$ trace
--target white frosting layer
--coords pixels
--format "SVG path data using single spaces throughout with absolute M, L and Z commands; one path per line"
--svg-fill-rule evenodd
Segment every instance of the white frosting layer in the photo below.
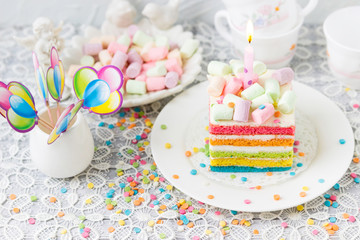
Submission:
M 288 152 L 293 150 L 293 147 L 285 146 L 275 146 L 277 147 L 271 146 L 245 146 L 247 147 L 240 146 L 220 145 L 210 145 L 209 147 L 211 151 L 222 151 L 241 152 L 251 153 L 266 152 Z

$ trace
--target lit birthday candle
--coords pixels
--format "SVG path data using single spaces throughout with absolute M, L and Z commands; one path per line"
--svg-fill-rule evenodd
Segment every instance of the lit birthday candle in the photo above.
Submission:
M 245 89 L 251 85 L 253 84 L 254 80 L 253 68 L 254 56 L 254 50 L 252 46 L 251 47 L 251 43 L 253 36 L 253 25 L 250 19 L 247 24 L 247 28 L 246 30 L 247 34 L 247 39 L 249 43 L 244 52 L 244 87 Z

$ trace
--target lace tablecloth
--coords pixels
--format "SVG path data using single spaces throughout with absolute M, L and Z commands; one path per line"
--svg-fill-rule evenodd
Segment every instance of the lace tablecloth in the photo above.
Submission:
M 55 179 L 47 177 L 37 170 L 32 163 L 29 153 L 28 135 L 19 134 L 11 130 L 4 119 L 0 119 L 0 239 L 82 239 L 86 238 L 91 239 L 282 239 L 360 239 L 359 213 L 360 195 L 359 186 L 349 174 L 360 173 L 356 158 L 345 175 L 336 186 L 328 191 L 332 199 L 337 198 L 330 207 L 324 196 L 320 196 L 304 205 L 276 212 L 260 213 L 245 213 L 215 208 L 209 205 L 199 203 L 173 188 L 156 168 L 151 155 L 148 130 L 162 108 L 172 98 L 168 98 L 149 105 L 123 110 L 118 114 L 106 117 L 85 114 L 93 133 L 96 147 L 95 155 L 90 167 L 80 175 L 67 179 Z M 357 92 L 342 85 L 330 74 L 326 60 L 325 40 L 320 26 L 306 25 L 301 31 L 295 57 L 291 64 L 296 73 L 296 79 L 319 90 L 335 102 L 344 111 L 354 130 L 356 142 L 355 155 L 359 154 L 360 146 L 358 141 L 360 137 L 359 96 Z M 28 83 L 32 92 L 36 93 L 30 51 L 18 46 L 11 37 L 15 35 L 20 36 L 31 32 L 31 28 L 0 28 L 0 78 L 6 82 L 15 80 Z M 194 24 L 184 23 L 186 29 L 193 31 L 203 46 L 203 69 L 196 82 L 206 80 L 206 64 L 213 59 L 227 61 L 234 57 L 230 45 L 223 40 L 210 25 L 200 22 Z M 185 202 L 190 206 L 184 215 L 179 214 L 175 207 L 178 202 Z M 70 25 L 65 25 L 63 35 L 67 39 L 77 32 L 76 28 Z M 134 118 L 134 113 L 143 114 L 148 118 Z M 120 120 L 124 118 L 121 128 L 115 125 Z M 141 139 L 133 143 L 136 138 Z M 40 103 L 38 94 L 36 98 Z

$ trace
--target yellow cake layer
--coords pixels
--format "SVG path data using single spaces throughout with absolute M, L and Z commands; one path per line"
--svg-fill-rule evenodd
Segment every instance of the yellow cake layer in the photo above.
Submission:
M 216 158 L 214 159 L 210 159 L 210 165 L 213 166 L 239 166 L 260 167 L 291 167 L 293 162 L 293 158 L 286 158 L 274 160 L 272 159 L 266 159 L 266 160 L 259 158 L 258 159 L 254 158 Z
M 240 139 L 210 139 L 210 144 L 213 145 L 222 145 L 243 146 L 293 146 L 294 142 L 294 139 L 286 138 L 276 138 L 268 140 L 249 139 L 245 139 L 244 138 Z

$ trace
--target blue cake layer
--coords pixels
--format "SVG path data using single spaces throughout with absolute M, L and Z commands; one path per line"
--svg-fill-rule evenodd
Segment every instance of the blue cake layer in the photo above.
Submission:
M 286 171 L 291 169 L 291 167 L 274 167 L 258 168 L 254 167 L 238 166 L 210 166 L 211 171 L 216 172 L 275 172 Z

